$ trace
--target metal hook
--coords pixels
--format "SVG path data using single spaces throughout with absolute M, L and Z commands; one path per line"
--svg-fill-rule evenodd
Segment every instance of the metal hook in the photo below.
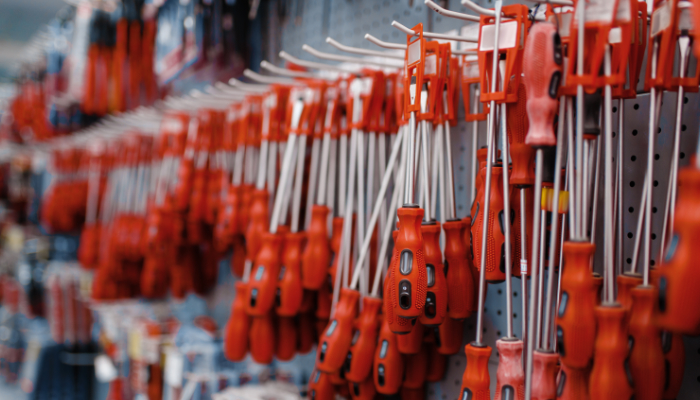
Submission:
M 211 85 L 207 85 L 204 89 L 205 93 L 206 93 L 214 97 L 227 100 L 240 101 L 245 98 L 245 94 L 241 92 L 235 91 L 227 91 L 219 89 Z
M 369 34 L 365 34 L 365 38 L 376 45 L 380 47 L 393 49 L 406 50 L 407 45 L 403 44 L 387 42 L 381 40 Z M 453 50 L 450 52 L 454 55 L 467 55 L 478 54 L 478 50 L 474 49 L 475 50 Z
M 448 40 L 452 40 L 457 41 L 478 43 L 478 37 L 468 37 L 453 35 L 433 33 L 431 32 L 423 32 L 423 36 L 426 38 Z M 409 28 L 394 20 L 391 25 L 404 33 L 408 35 L 416 35 L 416 32 Z
M 494 10 L 488 9 L 481 6 L 477 4 L 470 0 L 461 0 L 461 4 L 474 11 L 480 14 L 493 17 L 495 16 L 495 14 Z
M 480 21 L 480 17 L 461 13 L 448 10 L 442 7 L 436 3 L 430 0 L 425 0 L 425 4 L 430 8 L 442 15 L 448 17 L 464 20 L 478 22 Z
M 339 55 L 332 54 L 319 51 L 306 44 L 302 45 L 302 50 L 306 51 L 315 56 L 319 58 L 324 59 L 335 61 L 346 62 L 354 63 L 363 65 L 370 64 L 375 65 L 380 67 L 397 68 L 401 68 L 402 66 L 365 58 L 358 58 Z
M 257 82 L 267 84 L 272 84 L 293 85 L 298 83 L 293 80 L 276 77 L 262 75 L 253 71 L 249 69 L 245 69 L 243 73 L 246 77 Z
M 293 56 L 288 53 L 284 51 L 280 51 L 279 56 L 283 59 L 289 62 L 302 66 L 309 68 L 338 72 L 345 73 L 356 73 L 353 69 L 348 68 L 320 63 L 318 62 L 302 60 Z
M 228 84 L 244 92 L 251 93 L 260 93 L 268 91 L 268 86 L 266 85 L 253 84 L 245 83 L 235 78 L 231 78 L 228 82 Z
M 405 55 L 400 54 L 371 50 L 358 48 L 344 45 L 329 37 L 326 38 L 326 43 L 328 43 L 342 51 L 357 54 L 371 56 L 383 57 L 403 60 Z M 403 48 L 405 50 L 405 44 Z
M 260 66 L 264 69 L 272 73 L 287 77 L 296 78 L 321 79 L 331 81 L 335 81 L 332 78 L 324 77 L 311 73 L 300 71 L 296 71 L 280 67 L 277 66 L 265 60 L 262 60 Z

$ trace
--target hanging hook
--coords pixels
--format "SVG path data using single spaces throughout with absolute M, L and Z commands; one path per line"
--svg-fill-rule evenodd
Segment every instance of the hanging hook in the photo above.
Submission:
M 249 69 L 245 69 L 243 73 L 246 77 L 252 80 L 260 83 L 269 84 L 273 84 L 294 85 L 299 83 L 293 80 L 277 77 L 262 75 L 253 71 Z
M 401 68 L 403 65 L 397 65 L 379 61 L 370 59 L 360 58 L 351 57 L 322 52 L 317 50 L 306 44 L 302 45 L 302 50 L 306 51 L 315 56 L 319 58 L 328 60 L 354 63 L 358 64 L 363 65 L 369 64 L 381 67 L 392 68 Z
M 461 13 L 448 10 L 442 7 L 436 3 L 430 0 L 425 0 L 425 4 L 430 8 L 442 15 L 448 17 L 464 20 L 478 22 L 480 21 L 480 17 Z
M 253 84 L 245 83 L 235 78 L 231 78 L 228 82 L 228 84 L 244 92 L 251 93 L 260 93 L 268 91 L 268 86 L 266 85 Z
M 290 70 L 285 68 L 279 67 L 265 60 L 262 60 L 260 66 L 264 69 L 272 73 L 287 77 L 296 78 L 321 79 L 330 81 L 334 81 L 334 79 L 307 72 Z
M 356 73 L 353 69 L 348 68 L 339 66 L 330 65 L 312 61 L 302 60 L 293 56 L 288 53 L 284 51 L 280 51 L 279 56 L 283 59 L 289 62 L 308 68 L 337 72 L 344 73 Z
M 365 38 L 376 45 L 380 47 L 394 49 L 402 50 L 406 51 L 407 45 L 405 44 L 386 42 L 379 39 L 369 34 L 365 34 Z M 472 50 L 453 50 L 450 52 L 454 55 L 467 55 L 478 54 L 478 50 L 474 49 Z
M 453 35 L 443 34 L 428 32 L 423 32 L 423 37 L 428 38 L 434 39 L 451 40 L 465 42 L 469 42 L 478 43 L 478 37 L 468 37 Z M 391 25 L 404 33 L 408 35 L 416 35 L 416 32 L 409 28 L 394 20 Z
M 405 55 L 401 54 L 392 53 L 363 49 L 344 45 L 329 37 L 326 38 L 326 43 L 328 43 L 342 51 L 357 54 L 371 56 L 383 57 L 403 60 Z

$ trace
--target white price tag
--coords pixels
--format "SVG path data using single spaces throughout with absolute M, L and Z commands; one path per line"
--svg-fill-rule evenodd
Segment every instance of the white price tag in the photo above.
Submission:
M 184 363 L 184 359 L 183 355 L 175 351 L 172 351 L 167 353 L 165 364 L 165 368 L 164 373 L 166 382 L 172 387 L 179 388 L 182 386 L 183 374 Z
M 504 22 L 500 25 L 498 45 L 499 50 L 503 50 L 512 48 L 516 46 L 516 39 L 518 31 L 518 25 L 517 21 L 507 21 L 509 22 Z M 495 39 L 495 34 L 496 32 L 495 25 L 484 25 L 482 28 L 479 49 L 481 51 L 492 51 Z
M 666 1 L 653 11 L 651 20 L 651 37 L 654 37 L 669 27 L 671 18 L 670 6 Z
M 528 268 L 528 263 L 526 259 L 521 259 L 520 262 L 520 268 L 521 274 L 527 274 Z

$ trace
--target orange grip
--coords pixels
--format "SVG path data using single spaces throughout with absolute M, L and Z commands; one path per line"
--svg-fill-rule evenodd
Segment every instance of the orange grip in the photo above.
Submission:
M 321 289 L 316 293 L 316 308 L 315 315 L 318 319 L 327 321 L 330 318 L 332 302 L 332 296 L 331 291 L 329 287 L 331 285 L 322 285 Z
M 556 398 L 556 379 L 558 372 L 558 364 L 559 355 L 553 352 L 536 350 L 533 354 L 532 387 L 532 400 L 550 400 Z
M 463 335 L 464 321 L 450 318 L 446 318 L 443 322 L 437 329 L 437 335 L 434 335 L 437 350 L 440 354 L 447 355 L 457 354 L 461 348 L 462 344 Z
M 514 165 L 516 164 L 512 152 L 514 146 L 524 144 L 529 127 L 529 123 L 527 111 L 527 91 L 524 83 L 521 81 L 517 89 L 517 101 L 508 103 L 506 105 L 507 127 L 506 125 L 507 134 Z M 532 184 L 534 184 L 534 175 Z M 511 185 L 513 183 L 511 177 Z
M 239 234 L 233 235 L 233 239 L 232 243 L 233 245 L 232 255 L 230 263 L 231 270 L 233 274 L 239 278 L 243 276 L 245 267 L 246 257 L 247 259 L 246 244 L 245 237 Z
M 665 363 L 659 329 L 653 322 L 658 290 L 652 286 L 641 286 L 631 289 L 629 294 L 632 301 L 629 320 L 629 333 L 632 343 L 629 356 L 629 368 L 631 372 L 635 399 L 644 400 L 661 399 L 664 391 Z M 617 282 L 620 282 L 619 278 L 625 275 L 620 275 Z
M 478 304 L 478 283 L 480 278 L 478 269 L 475 266 L 473 262 L 473 257 L 471 239 L 471 225 L 472 219 L 470 215 L 462 219 L 463 224 L 461 236 L 463 238 L 464 244 L 467 250 L 467 261 L 471 271 L 474 284 L 474 288 L 472 298 L 472 313 L 477 312 Z
M 413 319 L 401 318 L 397 316 L 394 310 L 396 306 L 391 302 L 385 299 L 384 304 L 384 319 L 392 331 L 393 332 L 399 335 L 404 335 L 410 333 L 413 329 L 414 325 L 418 323 L 417 319 Z M 399 255 L 397 246 L 394 246 L 391 261 L 384 282 L 383 292 L 385 297 L 388 297 L 394 285 L 394 281 L 392 272 L 395 268 L 395 265 L 398 263 Z M 393 230 L 392 235 L 395 243 L 398 236 L 398 230 Z
M 526 88 L 527 104 L 527 112 L 530 123 L 525 143 L 536 147 L 553 146 L 557 143 L 553 128 L 553 122 L 557 109 L 559 84 L 561 80 L 563 58 L 561 52 L 561 43 L 557 28 L 553 23 L 539 23 L 532 26 L 524 51 L 524 59 L 528 60 L 523 66 L 523 82 Z
M 243 184 L 241 190 L 241 202 L 240 206 L 241 212 L 238 213 L 236 224 L 242 231 L 247 231 L 251 218 L 251 210 L 253 199 L 253 193 L 255 189 L 254 185 L 248 184 Z
M 308 397 L 312 400 L 334 400 L 335 396 L 335 391 L 329 375 L 315 369 L 314 369 L 308 383 Z
M 372 380 L 370 375 L 372 370 L 372 359 L 376 348 L 379 329 L 381 321 L 380 314 L 383 299 L 366 296 L 362 299 L 363 308 L 355 323 L 356 329 L 349 352 L 347 353 L 346 360 L 344 365 L 346 378 L 350 381 L 359 383 L 368 380 Z M 353 391 L 351 386 L 351 394 Z
M 690 167 L 679 170 L 678 185 L 679 189 L 674 222 L 674 234 L 670 242 L 662 265 L 658 269 L 658 286 L 659 290 L 658 303 L 659 313 L 656 321 L 660 328 L 675 332 L 696 335 L 700 326 L 700 307 L 694 306 L 700 304 L 700 291 L 697 284 L 700 280 L 700 271 L 697 267 L 695 249 L 696 238 L 700 237 L 700 170 Z
M 680 390 L 683 379 L 685 363 L 685 348 L 682 334 L 666 332 L 662 332 L 662 346 L 665 358 L 665 371 L 664 375 L 666 378 L 664 385 L 665 389 L 663 399 L 676 399 Z
M 297 347 L 298 332 L 297 332 L 295 319 L 294 317 L 276 316 L 275 353 L 276 360 L 285 361 L 289 361 L 293 359 L 296 353 Z
M 358 302 L 360 295 L 358 291 L 342 288 L 340 294 L 334 316 L 322 334 L 317 351 L 316 366 L 320 371 L 331 373 L 338 371 L 342 366 L 351 345 L 353 334 L 353 325 L 358 309 Z
M 481 400 L 490 400 L 490 379 L 488 367 L 488 361 L 492 351 L 491 347 L 484 345 L 477 345 L 473 342 L 465 346 L 466 362 L 466 367 L 462 379 L 460 394 L 460 399 Z
M 448 300 L 447 315 L 452 318 L 457 319 L 464 319 L 470 316 L 473 305 L 474 298 L 473 293 L 476 289 L 476 287 L 467 257 L 468 253 L 461 235 L 463 229 L 466 229 L 464 221 L 460 220 L 450 220 L 443 223 L 443 228 L 445 235 L 445 265 Z
M 314 313 L 306 312 L 299 314 L 297 327 L 298 329 L 298 343 L 297 350 L 299 354 L 306 354 L 311 351 L 316 341 L 315 318 Z
M 520 188 L 534 185 L 535 177 L 534 170 L 536 151 L 533 147 L 524 143 L 515 143 L 510 146 L 510 151 L 512 162 L 512 173 L 510 176 L 510 184 Z
M 305 289 L 318 290 L 326 281 L 328 270 L 331 260 L 331 251 L 327 225 L 329 209 L 327 206 L 318 205 L 314 205 L 311 211 L 312 215 L 307 232 L 308 241 L 303 253 L 301 269 L 302 275 L 302 284 Z
M 423 386 L 416 388 L 409 388 L 405 386 L 401 388 L 400 395 L 401 400 L 422 400 L 426 398 L 425 391 L 425 387 Z
M 592 358 L 596 332 L 596 319 L 594 313 L 594 308 L 596 304 L 596 294 L 592 275 L 590 271 L 590 260 L 596 246 L 588 242 L 574 242 L 568 241 L 563 244 L 564 260 L 564 265 L 561 277 L 561 299 L 556 315 L 556 326 L 557 348 L 560 354 L 562 363 L 572 368 L 587 368 Z
M 282 240 L 281 235 L 267 232 L 263 234 L 262 245 L 260 250 L 256 257 L 254 266 L 249 279 L 246 306 L 247 313 L 252 316 L 262 316 L 267 314 L 271 310 L 274 305 L 278 278 L 280 269 L 280 256 L 282 244 Z
M 625 323 L 626 310 L 618 304 L 606 306 L 597 306 L 594 311 L 597 322 L 597 334 L 595 342 L 595 355 L 589 383 L 589 392 L 592 399 L 606 399 L 615 400 L 632 398 L 633 393 L 630 380 L 631 378 L 627 372 L 626 362 L 629 354 L 627 330 Z
M 496 391 L 494 400 L 507 400 L 505 399 L 522 400 L 524 397 L 524 374 L 522 366 L 522 362 L 523 342 L 514 338 L 504 338 L 496 341 L 496 345 L 499 358 L 499 362 L 497 372 L 497 378 Z M 535 380 L 536 375 L 533 375 L 533 389 Z M 552 400 L 556 397 L 552 396 Z M 538 360 L 535 357 L 534 361 Z
M 593 272 L 592 274 L 594 285 L 594 290 L 596 298 L 596 305 L 600 305 L 602 297 L 602 289 L 604 281 L 602 275 L 596 272 Z
M 84 268 L 93 269 L 97 267 L 98 257 L 98 247 L 100 243 L 101 228 L 101 224 L 97 223 L 85 224 L 81 234 L 77 257 L 80 263 Z
M 512 275 L 518 277 L 522 276 L 520 261 L 524 258 L 521 251 L 521 241 L 522 243 L 521 229 L 522 219 L 525 218 L 526 246 L 526 254 L 531 251 L 532 245 L 532 229 L 533 219 L 531 216 L 531 210 L 533 209 L 534 195 L 534 189 L 529 187 L 511 191 L 511 208 L 514 212 L 513 225 L 511 231 L 513 235 L 512 260 Z M 525 190 L 525 205 L 526 215 L 521 215 L 521 201 L 520 190 Z M 531 268 L 529 262 L 527 262 L 527 275 L 530 275 Z M 524 261 L 528 261 L 527 256 Z
M 505 280 L 505 239 L 504 228 L 501 222 L 503 210 L 502 174 L 503 170 L 501 165 L 493 165 L 492 170 L 492 182 L 490 194 L 486 197 L 485 188 L 478 193 L 474 203 L 476 207 L 475 211 L 472 215 L 471 236 L 471 245 L 474 267 L 481 269 L 482 236 L 484 223 L 488 224 L 488 237 L 485 261 L 485 279 L 489 282 L 501 282 Z M 490 203 L 488 216 L 483 215 L 486 200 Z M 479 172 L 485 183 L 486 167 Z
M 166 263 L 167 255 L 161 251 L 147 254 L 143 262 L 143 267 L 141 272 L 140 287 L 142 296 L 150 299 L 166 297 L 169 284 L 169 271 Z
M 275 339 L 275 333 L 273 321 L 271 312 L 262 316 L 258 316 L 251 318 L 251 323 L 249 341 L 250 351 L 252 358 L 256 363 L 265 364 L 269 364 L 272 362 L 275 351 L 276 344 Z
M 425 327 L 419 319 L 416 319 L 411 331 L 405 334 L 398 334 L 397 339 L 397 343 L 400 354 L 417 354 L 421 349 L 424 338 Z
M 588 384 L 590 368 L 579 369 L 577 368 L 570 368 L 563 363 L 560 363 L 560 371 L 557 384 L 557 400 L 589 400 Z
M 328 292 L 332 294 L 335 280 L 335 274 L 337 270 L 338 264 L 340 260 L 338 256 L 340 251 L 342 235 L 342 231 L 344 219 L 341 217 L 334 217 L 332 224 L 333 226 L 333 230 L 330 245 L 333 256 L 333 260 L 331 264 L 330 268 L 328 272 L 329 276 L 329 288 Z
M 376 389 L 374 383 L 374 381 L 370 375 L 368 378 L 361 382 L 348 381 L 348 387 L 351 399 L 364 400 L 373 400 L 376 395 Z
M 427 277 L 425 308 L 419 318 L 422 324 L 428 326 L 435 326 L 441 324 L 445 317 L 447 312 L 448 295 L 441 250 L 440 245 L 440 236 L 441 228 L 439 222 L 424 223 L 421 227 L 424 241 L 424 249 Z
M 305 237 L 304 232 L 290 233 L 285 234 L 282 258 L 282 266 L 280 267 L 279 278 L 275 300 L 275 311 L 279 316 L 294 317 L 300 310 L 303 298 L 303 289 L 301 283 L 301 278 L 300 269 L 302 248 Z
M 401 386 L 403 380 L 404 370 L 403 358 L 399 351 L 396 339 L 396 335 L 391 330 L 386 320 L 385 320 L 380 330 L 379 337 L 374 355 L 374 361 L 373 376 L 376 389 L 378 393 L 389 395 L 397 393 Z
M 242 212 L 241 208 L 242 200 L 242 190 L 241 186 L 229 185 L 224 203 L 223 213 L 220 213 L 220 218 L 229 226 L 228 230 L 230 230 L 231 234 L 237 234 L 242 233 L 246 234 L 246 239 L 249 235 L 249 233 L 245 231 L 242 227 L 237 224 L 239 219 L 238 215 Z M 265 215 L 267 215 L 267 202 L 265 202 Z M 268 223 L 266 219 L 264 229 L 267 230 Z M 251 209 L 251 213 L 254 213 L 258 210 Z M 251 218 L 255 218 L 254 214 Z M 254 253 L 252 256 L 254 260 Z
M 402 386 L 411 389 L 417 389 L 423 387 L 427 373 L 429 357 L 427 346 L 422 346 L 418 353 L 405 356 L 405 372 Z
M 642 284 L 642 275 L 628 271 L 618 275 L 616 279 L 617 285 L 617 302 L 627 311 L 626 318 L 626 322 L 628 322 L 631 316 L 630 310 L 631 310 L 633 304 L 632 289 Z
M 426 265 L 424 254 L 424 244 L 421 227 L 421 222 L 424 212 L 422 208 L 405 206 L 398 209 L 399 231 L 395 245 L 397 249 L 398 260 L 393 266 L 391 274 L 393 281 L 388 294 L 389 300 L 394 306 L 394 312 L 398 317 L 409 318 L 415 318 L 422 315 L 426 299 L 427 282 Z
M 447 367 L 447 356 L 444 355 L 438 352 L 436 347 L 434 343 L 426 343 L 426 346 L 428 346 L 429 357 L 428 364 L 428 370 L 426 376 L 426 382 L 438 382 L 443 380 Z

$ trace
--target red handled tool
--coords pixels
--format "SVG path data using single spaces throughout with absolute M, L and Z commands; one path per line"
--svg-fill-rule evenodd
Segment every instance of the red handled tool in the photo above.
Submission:
M 374 297 L 366 296 L 362 300 L 362 310 L 355 323 L 356 330 L 344 363 L 345 375 L 347 379 L 351 382 L 360 384 L 371 378 L 372 364 L 372 360 L 376 347 L 378 334 L 381 322 L 380 314 L 382 305 L 382 300 Z M 351 386 L 351 393 L 354 391 Z
M 398 393 L 403 381 L 404 369 L 404 364 L 402 356 L 398 350 L 396 336 L 389 327 L 386 319 L 381 327 L 377 344 L 374 356 L 374 363 L 373 374 L 375 386 L 378 393 L 385 394 L 394 394 Z
M 458 220 L 448 220 L 443 225 L 443 230 L 445 234 L 445 248 L 444 252 L 445 258 L 446 281 L 448 298 L 448 306 L 447 315 L 451 318 L 460 320 L 469 317 L 475 307 L 474 302 L 475 298 L 476 286 L 471 264 L 468 258 L 468 250 L 466 245 L 463 240 L 463 231 L 468 229 L 466 221 Z
M 419 318 L 421 323 L 426 326 L 431 326 L 440 325 L 446 316 L 448 296 L 447 288 L 442 260 L 442 255 L 440 247 L 440 222 L 431 221 L 429 222 L 424 222 L 421 228 L 424 240 L 424 250 L 427 274 L 427 286 L 426 301 L 423 313 Z

